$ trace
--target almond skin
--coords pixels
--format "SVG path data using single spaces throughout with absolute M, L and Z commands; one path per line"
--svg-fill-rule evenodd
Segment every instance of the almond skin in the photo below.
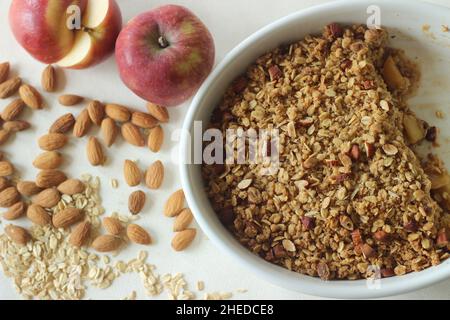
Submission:
M 33 204 L 28 207 L 27 214 L 27 218 L 32 222 L 37 225 L 42 226 L 46 226 L 52 223 L 52 219 L 51 217 L 44 208 L 38 205 Z
M 18 181 L 17 188 L 18 190 L 21 195 L 28 197 L 35 195 L 41 192 L 42 190 L 42 188 L 38 187 L 35 182 L 29 181 L 20 181 L 19 183 Z
M 101 130 L 103 138 L 104 141 L 107 147 L 111 147 L 114 143 L 117 137 L 119 131 L 117 126 L 114 120 L 110 118 L 106 118 L 102 121 L 101 126 Z
M 53 219 L 52 219 L 54 227 L 59 228 L 67 228 L 79 221 L 82 220 L 84 215 L 82 210 L 75 208 L 71 208 L 69 207 L 53 215 Z
M 145 129 L 149 129 L 154 127 L 158 124 L 158 120 L 157 120 L 152 116 L 149 114 L 141 112 L 134 112 L 131 119 L 131 123 L 140 128 Z
M 0 132 L 0 145 L 2 145 L 6 143 L 11 135 L 11 132 L 5 129 L 1 129 Z
M 172 248 L 176 251 L 182 251 L 186 249 L 191 244 L 194 239 L 196 235 L 196 229 L 187 229 L 185 230 L 177 233 L 174 237 L 172 241 Z
M 79 115 L 76 120 L 74 125 L 73 134 L 75 137 L 80 138 L 86 135 L 92 124 L 91 120 L 88 113 L 87 109 L 84 109 Z
M 28 107 L 29 107 L 36 110 L 42 109 L 43 105 L 43 101 L 41 96 L 39 92 L 33 87 L 29 85 L 25 84 L 23 84 L 19 89 L 19 93 L 20 97 Z
M 106 159 L 105 158 L 103 151 L 103 149 L 99 141 L 94 137 L 90 137 L 87 147 L 87 156 L 90 163 L 94 166 L 99 166 L 103 165 Z
M 83 193 L 85 189 L 85 184 L 81 181 L 77 179 L 69 179 L 59 185 L 57 189 L 63 194 L 71 195 Z
M 136 186 L 140 184 L 141 182 L 142 175 L 140 170 L 137 164 L 134 162 L 130 160 L 125 160 L 124 165 L 124 176 L 126 183 L 130 186 Z
M 20 77 L 15 77 L 0 84 L 0 99 L 5 99 L 10 97 L 16 93 L 21 85 L 22 81 Z
M 2 191 L 6 189 L 6 188 L 11 186 L 10 182 L 7 178 L 3 177 L 0 177 L 0 191 Z
M 150 130 L 148 138 L 148 148 L 155 153 L 160 151 L 161 148 L 164 141 L 164 132 L 161 126 L 158 126 Z
M 146 196 L 144 192 L 139 190 L 134 192 L 130 194 L 128 204 L 129 210 L 133 215 L 137 215 L 141 212 L 145 205 L 146 200 Z
M 27 209 L 27 205 L 25 202 L 21 201 L 19 201 L 8 209 L 8 211 L 3 214 L 3 218 L 7 220 L 14 220 L 18 219 L 24 215 Z
M 103 104 L 96 100 L 89 102 L 87 109 L 91 120 L 94 124 L 100 126 L 102 122 L 105 117 L 105 108 Z
M 103 219 L 103 225 L 109 234 L 116 236 L 120 235 L 124 230 L 125 229 L 119 219 L 111 217 L 107 217 Z
M 0 161 L 0 177 L 4 177 L 11 176 L 15 171 L 14 166 L 8 161 Z
M 58 100 L 61 105 L 66 106 L 72 106 L 76 105 L 80 103 L 84 100 L 84 98 L 80 96 L 72 94 L 67 94 L 59 96 Z
M 20 98 L 13 101 L 8 105 L 6 106 L 1 114 L 1 118 L 5 121 L 12 121 L 17 119 L 25 108 L 25 104 L 22 99 L 21 100 Z
M 192 222 L 194 218 L 192 213 L 190 209 L 186 208 L 181 211 L 181 212 L 176 218 L 174 222 L 173 229 L 174 232 L 180 232 L 186 230 Z
M 56 88 L 57 85 L 56 80 L 56 73 L 54 68 L 52 65 L 48 65 L 44 70 L 41 77 L 41 84 L 44 91 L 49 92 L 54 92 Z
M 1 84 L 7 80 L 9 75 L 10 70 L 10 66 L 9 62 L 2 62 L 4 63 L 0 63 L 0 84 Z
M 118 122 L 125 122 L 129 121 L 131 117 L 131 113 L 128 108 L 120 105 L 114 104 L 107 104 L 105 107 L 105 111 L 107 116 Z
M 8 121 L 3 124 L 3 129 L 9 132 L 17 132 L 26 130 L 31 127 L 30 123 L 26 121 L 22 120 L 15 120 L 13 121 Z
M 66 133 L 70 131 L 74 125 L 76 120 L 75 119 L 73 115 L 74 114 L 69 113 L 60 117 L 53 123 L 49 129 L 49 133 L 58 133 L 62 134 Z
M 145 177 L 145 182 L 147 187 L 151 189 L 159 189 L 161 186 L 163 182 L 164 178 L 164 166 L 162 162 L 158 160 L 149 167 L 146 172 Z
M 135 224 L 129 224 L 127 228 L 127 235 L 129 239 L 133 242 L 137 244 L 146 245 L 148 245 L 152 243 L 151 237 L 147 231 L 141 227 Z
M 67 176 L 61 171 L 57 170 L 43 170 L 37 175 L 36 180 L 36 185 L 39 187 L 44 188 L 48 188 L 55 187 L 67 180 Z
M 17 192 L 17 188 L 12 186 L 7 188 L 0 192 L 0 207 L 6 208 L 10 208 L 12 206 L 20 200 L 20 195 L 18 191 Z
M 165 205 L 164 214 L 165 216 L 170 217 L 174 217 L 178 215 L 184 207 L 185 198 L 184 193 L 182 189 L 180 189 L 172 194 L 167 201 Z
M 148 113 L 151 115 L 160 122 L 165 123 L 169 122 L 169 114 L 166 107 L 160 106 L 152 103 L 148 103 L 147 106 Z
M 115 251 L 120 248 L 122 244 L 122 240 L 119 238 L 112 235 L 103 235 L 96 238 L 91 245 L 93 249 L 99 252 L 103 253 Z
M 87 240 L 89 239 L 91 228 L 91 223 L 87 221 L 84 221 L 77 225 L 73 230 L 70 236 L 69 241 L 71 245 L 79 248 L 86 244 Z
M 31 240 L 31 236 L 27 230 L 21 227 L 12 225 L 9 225 L 5 227 L 5 232 L 8 237 L 15 243 L 21 245 L 25 245 Z
M 59 192 L 56 188 L 49 188 L 42 191 L 36 195 L 32 198 L 32 203 L 35 204 L 39 205 L 45 208 L 51 208 L 57 205 L 61 198 L 61 196 Z
M 124 124 L 123 124 L 121 128 L 121 132 L 124 139 L 129 143 L 135 146 L 141 147 L 145 145 L 145 141 L 143 136 L 139 128 L 131 123 L 129 122 Z
M 62 165 L 63 161 L 63 157 L 59 152 L 55 151 L 50 151 L 40 154 L 33 162 L 33 164 L 35 168 L 43 170 L 47 170 L 56 169 Z
M 68 141 L 67 137 L 64 135 L 60 133 L 51 133 L 41 137 L 38 141 L 39 147 L 43 150 L 48 151 L 52 151 L 60 149 L 64 147 Z

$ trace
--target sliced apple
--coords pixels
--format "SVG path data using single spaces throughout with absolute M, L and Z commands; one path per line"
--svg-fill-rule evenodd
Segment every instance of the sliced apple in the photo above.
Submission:
M 88 33 L 84 32 L 78 32 L 76 36 L 74 44 L 71 50 L 68 55 L 67 55 L 56 64 L 62 67 L 70 68 L 81 64 L 88 59 L 92 50 L 93 44 L 91 37 Z

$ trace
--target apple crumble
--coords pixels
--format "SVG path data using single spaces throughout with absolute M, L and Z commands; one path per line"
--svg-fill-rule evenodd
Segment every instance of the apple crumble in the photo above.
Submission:
M 388 46 L 388 32 L 383 29 L 368 29 L 364 26 L 343 27 L 334 23 L 325 27 L 321 36 L 308 36 L 298 42 L 280 47 L 262 56 L 240 77 L 229 88 L 213 114 L 210 126 L 224 132 L 230 128 L 256 129 L 279 128 L 279 168 L 274 175 L 260 175 L 262 164 L 205 164 L 202 169 L 205 186 L 213 208 L 221 220 L 244 246 L 264 259 L 293 271 L 325 279 L 360 279 L 372 276 L 377 270 L 382 277 L 401 275 L 436 265 L 449 257 L 450 203 L 450 179 L 441 161 L 432 154 L 423 156 L 416 152 L 416 145 L 436 142 L 438 130 L 415 116 L 405 103 L 418 83 L 419 73 L 403 52 Z

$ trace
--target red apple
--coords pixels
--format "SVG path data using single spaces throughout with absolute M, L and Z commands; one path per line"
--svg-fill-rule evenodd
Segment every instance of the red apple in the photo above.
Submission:
M 166 106 L 175 106 L 185 101 L 193 95 L 211 71 L 214 63 L 215 53 L 214 41 L 206 26 L 190 11 L 182 6 L 172 5 L 166 5 L 142 14 L 132 19 L 119 35 L 116 45 L 116 58 L 122 80 L 133 92 L 147 101 Z

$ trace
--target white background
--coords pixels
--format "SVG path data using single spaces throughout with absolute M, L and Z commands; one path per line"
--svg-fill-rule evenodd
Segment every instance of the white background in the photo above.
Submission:
M 174 253 L 170 246 L 172 221 L 162 216 L 163 203 L 169 194 L 180 187 L 177 165 L 171 159 L 176 150 L 176 142 L 171 142 L 170 133 L 181 127 L 187 104 L 171 110 L 171 123 L 164 126 L 167 136 L 162 153 L 154 154 L 147 150 L 128 146 L 121 141 L 108 150 L 109 163 L 103 168 L 90 168 L 85 156 L 86 137 L 77 141 L 74 137 L 63 151 L 68 160 L 64 169 L 71 177 L 79 177 L 83 172 L 100 176 L 103 183 L 102 194 L 107 215 L 114 211 L 127 213 L 127 198 L 132 189 L 126 186 L 122 177 L 122 164 L 125 159 L 138 159 L 143 169 L 158 158 L 165 163 L 167 177 L 161 190 L 151 192 L 141 187 L 148 194 L 148 203 L 139 223 L 151 231 L 155 243 L 148 248 L 150 262 L 156 265 L 158 274 L 182 272 L 190 284 L 190 289 L 194 291 L 197 280 L 205 281 L 206 292 L 233 292 L 235 299 L 316 299 L 309 296 L 279 288 L 258 279 L 246 270 L 242 269 L 213 246 L 201 232 L 192 246 L 184 253 Z M 185 5 L 198 15 L 210 29 L 216 41 L 217 61 L 242 40 L 266 24 L 295 11 L 327 1 L 293 0 L 186 0 L 170 2 Z M 63 92 L 74 93 L 104 101 L 120 103 L 135 108 L 143 108 L 145 103 L 128 91 L 119 78 L 114 59 L 110 60 L 92 69 L 81 71 L 65 71 Z M 33 180 L 37 172 L 31 165 L 32 159 L 40 153 L 36 141 L 39 136 L 45 133 L 52 122 L 66 112 L 80 113 L 81 107 L 70 109 L 57 105 L 57 95 L 44 95 L 47 105 L 44 111 L 27 111 L 23 117 L 33 123 L 33 129 L 20 133 L 1 149 L 20 171 L 23 179 Z M 7 16 L 10 0 L 1 0 L 0 5 L 0 61 L 11 61 L 14 71 L 29 83 L 40 87 L 40 74 L 44 66 L 31 58 L 17 44 L 10 33 Z M 131 292 L 136 289 L 139 299 L 146 299 L 140 280 L 136 275 L 119 278 L 109 290 L 89 290 L 87 298 L 102 299 L 121 299 Z M 125 22 L 141 12 L 169 2 L 158 0 L 118 0 Z M 450 280 L 432 287 L 396 297 L 402 299 L 450 299 Z M 15 292 L 11 281 L 0 272 L 0 299 L 13 299 L 20 298 Z M 117 258 L 125 260 L 133 258 L 142 247 L 130 246 Z M 116 191 L 110 187 L 110 178 L 118 178 L 121 187 Z M 450 6 L 450 0 L 441 0 L 433 2 Z M 248 293 L 237 293 L 236 289 L 247 289 Z M 98 136 L 98 129 L 92 129 L 90 134 Z M 6 105 L 7 101 L 0 101 L 0 105 Z M 159 299 L 168 297 L 163 293 Z M 2 221 L 0 229 L 6 224 Z

